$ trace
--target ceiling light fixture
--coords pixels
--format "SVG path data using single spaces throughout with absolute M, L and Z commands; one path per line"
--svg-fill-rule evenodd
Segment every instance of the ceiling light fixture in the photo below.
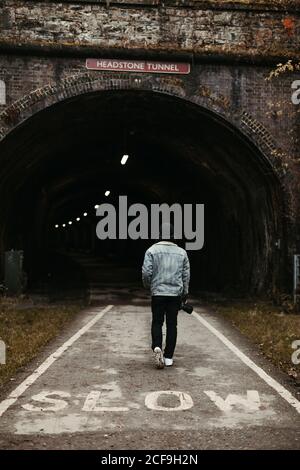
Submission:
M 128 154 L 124 154 L 121 160 L 121 164 L 124 165 L 125 165 L 129 157 L 129 156 Z

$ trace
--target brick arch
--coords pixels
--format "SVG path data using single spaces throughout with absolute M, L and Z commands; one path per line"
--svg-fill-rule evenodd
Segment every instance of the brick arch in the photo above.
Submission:
M 220 94 L 216 94 L 213 90 L 200 86 L 193 95 L 185 90 L 184 81 L 178 78 L 133 74 L 114 74 L 94 72 L 87 72 L 82 74 L 78 74 L 65 78 L 61 82 L 46 85 L 31 92 L 7 107 L 0 115 L 0 142 L 19 125 L 43 109 L 75 96 L 93 92 L 109 90 L 143 90 L 170 95 L 179 98 L 197 105 L 208 111 L 217 115 L 238 130 L 256 146 L 265 160 L 269 163 L 280 180 L 284 171 L 280 159 L 276 156 L 282 153 L 269 132 L 262 124 L 246 111 L 233 108 L 227 98 Z
M 252 144 L 253 163 L 259 170 L 263 172 L 266 177 L 266 183 L 270 196 L 270 214 L 276 204 L 275 218 L 278 225 L 278 233 L 284 241 L 285 246 L 292 247 L 293 234 L 294 230 L 290 215 L 293 209 L 293 201 L 290 189 L 286 183 L 284 169 L 281 164 L 281 159 L 276 156 L 276 145 L 266 128 L 252 116 L 244 110 L 234 108 L 226 98 L 210 89 L 201 86 L 191 93 L 187 91 L 184 79 L 176 77 L 133 74 L 114 74 L 94 72 L 88 72 L 68 77 L 58 83 L 54 83 L 33 91 L 8 107 L 0 115 L 0 149 L 2 140 L 16 129 L 23 123 L 48 108 L 72 98 L 88 94 L 99 94 L 103 91 L 122 90 L 128 90 L 147 91 L 180 99 L 193 105 L 204 111 L 205 116 L 211 117 L 237 134 L 237 139 L 245 136 L 245 145 Z M 268 261 L 273 263 L 273 258 L 268 254 Z M 276 270 L 279 274 L 282 261 L 280 261 L 280 265 Z M 6 235 L 3 231 L 3 241 Z M 10 211 L 5 207 L 6 213 Z

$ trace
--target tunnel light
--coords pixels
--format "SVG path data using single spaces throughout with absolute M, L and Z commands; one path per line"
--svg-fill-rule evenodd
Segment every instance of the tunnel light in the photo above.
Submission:
M 108 189 L 105 193 L 105 195 L 106 197 L 110 195 L 110 191 Z
M 80 221 L 80 217 L 78 217 L 77 216 L 76 221 Z
M 72 225 L 72 221 L 69 221 L 68 224 L 71 225 Z
M 121 160 L 121 164 L 124 165 L 125 165 L 129 157 L 129 155 L 125 154 L 124 154 Z
M 66 224 L 63 224 L 62 227 L 66 227 Z
M 57 224 L 56 223 L 55 228 L 59 228 L 59 225 Z
M 96 209 L 100 208 L 99 207 L 99 205 L 97 204 L 93 207 Z
M 87 212 L 84 212 L 83 215 L 85 217 L 88 215 Z

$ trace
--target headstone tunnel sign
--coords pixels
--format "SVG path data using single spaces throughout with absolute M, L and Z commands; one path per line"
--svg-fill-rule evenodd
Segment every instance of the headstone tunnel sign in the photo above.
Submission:
M 190 64 L 188 63 L 171 62 L 145 61 L 126 60 L 108 59 L 86 59 L 86 68 L 90 70 L 128 72 L 151 73 L 183 74 L 190 74 Z

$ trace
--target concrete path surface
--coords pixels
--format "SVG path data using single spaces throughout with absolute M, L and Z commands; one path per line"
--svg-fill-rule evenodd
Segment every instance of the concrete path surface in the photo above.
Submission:
M 178 343 L 173 367 L 156 371 L 150 349 L 150 306 L 113 305 L 92 307 L 80 314 L 55 342 L 51 343 L 35 362 L 17 376 L 13 386 L 0 399 L 0 448 L 40 448 L 169 449 L 190 448 L 194 449 L 223 448 L 245 449 L 278 448 L 300 449 L 300 403 L 295 392 L 273 368 L 254 351 L 247 341 L 215 315 L 200 307 L 192 316 L 180 311 L 178 323 Z

